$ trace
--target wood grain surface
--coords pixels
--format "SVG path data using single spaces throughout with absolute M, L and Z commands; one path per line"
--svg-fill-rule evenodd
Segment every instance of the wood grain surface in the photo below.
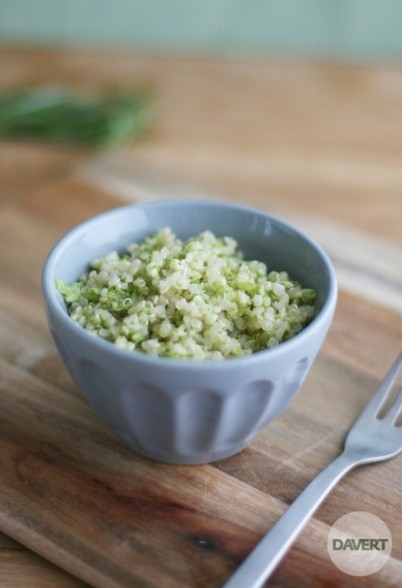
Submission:
M 360 237 L 352 243 L 360 247 L 371 240 L 396 254 L 390 271 L 399 285 L 402 206 L 402 181 L 399 162 L 402 144 L 402 72 L 397 69 L 227 61 L 4 49 L 0 54 L 2 87 L 31 82 L 61 81 L 84 89 L 113 84 L 142 84 L 155 88 L 155 130 L 145 141 L 114 155 L 122 168 L 111 175 L 104 155 L 8 141 L 0 145 L 0 484 L 0 586 L 24 588 L 94 585 L 105 587 L 219 587 L 260 538 L 317 473 L 341 451 L 343 437 L 402 346 L 402 316 L 393 305 L 369 298 L 360 280 L 354 293 L 342 288 L 333 326 L 301 391 L 286 412 L 267 427 L 249 447 L 236 456 L 211 465 L 191 467 L 159 464 L 133 454 L 93 413 L 63 367 L 47 329 L 40 292 L 40 272 L 46 253 L 60 235 L 79 221 L 123 202 L 114 196 L 141 199 L 169 194 L 166 174 L 179 179 L 191 197 L 193 185 L 201 185 L 212 194 L 291 215 L 307 215 Z M 402 582 L 401 458 L 373 466 L 364 466 L 349 474 L 332 492 L 285 558 L 271 582 L 271 586 L 399 586 Z M 326 553 L 327 531 L 338 517 L 356 509 L 378 514 L 390 528 L 393 539 L 392 558 L 379 573 L 358 579 L 337 570 Z M 140 184 L 126 174 L 131 159 L 133 168 L 146 170 Z M 107 181 L 100 181 L 99 168 L 107 171 Z M 380 263 L 374 273 L 374 282 L 382 272 Z

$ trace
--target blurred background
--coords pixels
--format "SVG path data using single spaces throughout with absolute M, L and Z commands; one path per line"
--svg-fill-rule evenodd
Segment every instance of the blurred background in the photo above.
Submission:
M 0 35 L 3 42 L 104 47 L 122 47 L 155 52 L 180 52 L 240 55 L 271 55 L 294 58 L 334 59 L 372 61 L 399 60 L 402 55 L 402 2 L 397 0 L 205 0 L 201 2 L 197 0 L 112 0 L 70 0 L 66 2 L 58 0 L 0 0 Z
M 0 128 L 2 159 L 3 198 L 59 172 L 82 178 L 112 195 L 130 199 L 192 195 L 230 198 L 250 202 L 280 214 L 311 214 L 350 225 L 401 246 L 400 229 L 402 130 L 402 2 L 398 0 L 164 0 L 68 0 L 0 0 Z

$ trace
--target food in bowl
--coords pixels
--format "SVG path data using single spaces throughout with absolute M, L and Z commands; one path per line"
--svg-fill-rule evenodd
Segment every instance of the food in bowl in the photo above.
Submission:
M 256 436 L 286 408 L 298 392 L 310 369 L 332 322 L 337 298 L 336 274 L 330 260 L 318 245 L 295 227 L 262 211 L 219 201 L 182 199 L 145 202 L 113 209 L 86 220 L 66 233 L 55 245 L 44 263 L 42 282 L 45 307 L 51 333 L 68 371 L 93 408 L 127 445 L 142 455 L 167 463 L 186 464 L 208 463 L 228 457 L 248 446 Z M 91 261 L 103 257 L 111 251 L 123 252 L 129 242 L 141 243 L 146 236 L 154 235 L 163 227 L 169 227 L 184 240 L 208 231 L 220 236 L 229 235 L 237 241 L 246 259 L 263 261 L 271 269 L 286 270 L 291 278 L 317 292 L 314 304 L 316 311 L 313 320 L 295 336 L 272 348 L 225 360 L 188 360 L 169 358 L 124 349 L 98 336 L 94 336 L 70 317 L 64 298 L 56 286 L 56 280 L 61 279 L 70 285 L 89 269 Z
M 296 335 L 314 318 L 316 291 L 310 288 L 304 288 L 284 271 L 272 270 L 258 260 L 245 260 L 236 240 L 227 236 L 218 238 L 208 230 L 186 240 L 179 239 L 170 228 L 166 227 L 139 243 L 131 243 L 123 253 L 113 251 L 91 262 L 90 271 L 71 284 L 57 279 L 57 287 L 63 296 L 71 317 L 88 331 L 127 350 L 135 350 L 157 356 L 181 359 L 219 359 L 239 357 L 274 347 Z

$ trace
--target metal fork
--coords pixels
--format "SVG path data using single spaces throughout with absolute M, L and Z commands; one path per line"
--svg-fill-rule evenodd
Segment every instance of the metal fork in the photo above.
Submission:
M 396 426 L 396 421 L 402 410 L 402 387 L 399 391 L 389 410 L 381 419 L 378 416 L 388 397 L 402 365 L 402 352 L 392 366 L 376 392 L 366 406 L 350 430 L 345 441 L 344 451 L 317 476 L 304 490 L 267 534 L 263 538 L 237 570 L 225 584 L 223 588 L 259 588 L 269 577 L 315 511 L 339 480 L 349 471 L 357 466 L 392 458 L 402 451 L 402 426 Z

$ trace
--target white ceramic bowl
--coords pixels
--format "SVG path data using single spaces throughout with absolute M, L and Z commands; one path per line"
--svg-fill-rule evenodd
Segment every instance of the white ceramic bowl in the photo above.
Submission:
M 222 459 L 238 452 L 251 442 L 261 429 L 282 411 L 298 391 L 326 335 L 334 314 L 337 292 L 335 272 L 325 253 L 308 237 L 289 225 L 260 211 L 221 202 L 184 200 L 154 202 L 115 209 L 90 219 L 67 233 L 55 246 L 46 260 L 43 272 L 43 290 L 49 325 L 57 347 L 72 377 L 85 394 L 92 407 L 134 451 L 157 460 L 172 463 L 189 464 L 204 463 Z M 69 317 L 62 297 L 54 285 L 57 277 L 72 283 L 86 270 L 90 261 L 113 250 L 122 250 L 129 242 L 138 241 L 168 225 L 181 239 L 194 236 L 205 230 L 234 237 L 247 258 L 263 261 L 272 269 L 285 270 L 304 286 L 317 289 L 317 315 L 303 331 L 277 347 L 240 358 L 202 361 L 186 359 L 178 360 L 151 356 L 140 352 L 123 350 L 111 343 L 92 335 Z

